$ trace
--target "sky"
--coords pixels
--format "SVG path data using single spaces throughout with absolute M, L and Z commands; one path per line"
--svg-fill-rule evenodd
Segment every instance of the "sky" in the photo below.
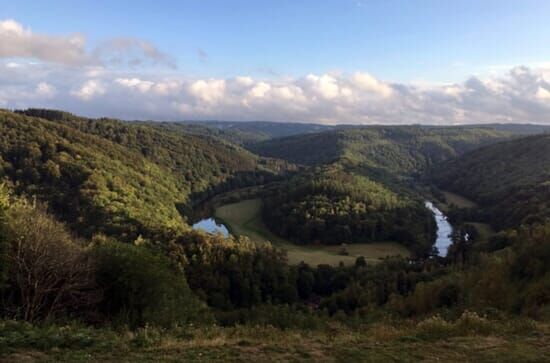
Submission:
M 161 120 L 255 120 L 361 124 L 455 124 L 501 122 L 526 122 L 550 124 L 550 29 L 547 25 L 550 12 L 550 1 L 435 0 L 397 1 L 389 0 L 261 1 L 194 0 L 184 1 L 0 1 L 0 108 L 45 107 L 63 109 L 82 115 Z

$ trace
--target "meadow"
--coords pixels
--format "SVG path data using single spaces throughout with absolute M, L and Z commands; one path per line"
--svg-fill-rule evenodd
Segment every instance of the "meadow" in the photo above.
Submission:
M 302 329 L 296 328 L 282 329 L 270 326 L 198 327 L 186 326 L 164 330 L 152 327 L 145 327 L 133 332 L 121 330 L 97 329 L 75 325 L 63 326 L 33 326 L 27 323 L 11 321 L 0 321 L 0 362 L 222 362 L 240 362 L 244 361 L 263 362 L 283 361 L 290 362 L 474 362 L 548 362 L 550 358 L 550 325 L 517 319 L 490 321 L 473 313 L 467 312 L 454 321 L 448 321 L 436 316 L 419 321 L 404 320 L 397 323 L 393 322 L 353 325 L 332 321 L 315 329 Z
M 313 266 L 321 264 L 337 265 L 341 262 L 347 265 L 355 263 L 357 257 L 363 256 L 370 263 L 377 263 L 381 258 L 398 255 L 403 256 L 409 256 L 410 252 L 403 246 L 393 242 L 362 243 L 342 245 L 338 244 L 330 246 L 298 246 L 287 240 L 279 237 L 269 231 L 261 219 L 261 199 L 251 199 L 220 206 L 215 209 L 215 217 L 223 221 L 233 234 L 246 236 L 258 243 L 270 243 L 287 251 L 289 264 L 297 264 L 303 261 Z M 344 249 L 347 255 L 341 254 Z

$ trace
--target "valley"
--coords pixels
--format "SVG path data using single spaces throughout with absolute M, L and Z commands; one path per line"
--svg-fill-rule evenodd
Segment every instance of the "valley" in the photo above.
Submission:
M 312 362 L 331 363 L 550 363 L 550 52 L 549 1 L 334 0 L 324 1 L 60 1 L 17 0 L 0 2 L 0 363 Z
M 258 346 L 249 329 L 271 326 L 277 335 L 290 330 L 321 338 L 337 329 L 355 340 L 378 323 L 383 337 L 396 336 L 395 345 L 409 350 L 408 339 L 444 342 L 484 337 L 512 341 L 517 331 L 536 332 L 546 342 L 548 241 L 548 138 L 546 134 L 524 136 L 485 127 L 370 126 L 347 128 L 318 128 L 313 126 L 257 124 L 226 127 L 218 123 L 192 124 L 141 122 L 84 118 L 60 111 L 35 109 L 15 112 L 0 110 L 0 249 L 12 257 L 0 272 L 5 322 L 0 322 L 0 332 L 16 330 L 10 347 L 0 344 L 0 354 L 22 354 L 20 340 L 47 320 L 71 316 L 86 324 L 96 321 L 97 331 L 85 330 L 99 342 L 112 331 L 107 325 L 124 326 L 133 339 L 114 338 L 122 346 L 141 344 L 150 347 L 159 342 L 172 341 L 181 348 L 181 335 L 197 334 L 191 345 L 225 357 L 230 352 L 204 348 L 239 326 L 242 341 Z M 21 284 L 23 265 L 63 272 L 48 276 L 71 276 L 69 291 L 59 281 L 34 304 L 20 299 L 21 294 L 40 292 L 32 287 L 48 283 L 35 272 L 33 285 Z M 52 262 L 44 266 L 25 247 L 37 244 Z M 313 360 L 318 351 L 307 338 L 297 345 Z M 526 357 L 533 353 L 531 341 L 518 340 Z M 227 340 L 243 357 L 242 343 Z M 399 350 L 387 348 L 379 354 L 398 354 Z M 507 354 L 504 344 L 494 354 Z M 364 358 L 364 348 L 351 353 Z M 501 332 L 509 317 L 514 323 Z M 27 320 L 24 326 L 9 319 Z
M 381 257 L 398 256 L 406 257 L 410 255 L 409 251 L 399 244 L 390 242 L 356 243 L 343 247 L 341 243 L 336 242 L 331 246 L 298 246 L 289 241 L 279 237 L 270 232 L 261 219 L 261 199 L 253 199 L 221 206 L 215 209 L 215 216 L 227 223 L 233 234 L 245 236 L 257 243 L 269 243 L 286 251 L 288 262 L 293 265 L 303 262 L 313 266 L 324 264 L 338 266 L 341 262 L 347 265 L 353 265 L 358 257 L 363 256 L 370 263 L 377 263 Z M 345 251 L 345 255 L 341 253 Z

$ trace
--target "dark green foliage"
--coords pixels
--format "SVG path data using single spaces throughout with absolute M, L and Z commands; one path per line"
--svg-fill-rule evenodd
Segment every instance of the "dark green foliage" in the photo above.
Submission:
M 233 308 L 249 307 L 266 302 L 279 303 L 293 303 L 297 300 L 296 281 L 295 271 L 287 265 L 284 253 L 269 246 L 259 246 L 252 242 L 245 239 L 238 240 L 224 240 L 216 236 L 206 236 L 201 233 L 192 233 L 182 239 L 182 243 L 186 243 L 185 250 L 188 262 L 186 269 L 187 278 L 193 290 L 211 306 L 226 310 Z
M 550 317 L 550 236 L 548 222 L 548 136 L 539 136 L 488 147 L 448 163 L 438 170 L 440 185 L 470 197 L 481 205 L 481 210 L 453 208 L 448 215 L 455 224 L 456 243 L 450 250 L 449 258 L 422 258 L 431 251 L 435 228 L 434 220 L 414 186 L 416 177 L 426 169 L 475 148 L 510 136 L 493 128 L 389 127 L 346 128 L 259 143 L 255 151 L 314 166 L 287 178 L 286 172 L 295 169 L 286 162 L 258 157 L 226 140 L 248 143 L 255 138 L 275 137 L 274 124 L 240 128 L 214 124 L 207 127 L 175 124 L 129 123 L 108 119 L 92 120 L 57 111 L 34 109 L 21 114 L 0 110 L 0 175 L 13 190 L 14 198 L 31 209 L 15 209 L 5 190 L 0 189 L 0 253 L 30 247 L 34 241 L 46 242 L 47 268 L 59 268 L 59 276 L 68 276 L 60 261 L 71 267 L 84 266 L 71 293 L 92 292 L 86 305 L 80 301 L 56 307 L 54 315 L 40 310 L 30 318 L 16 311 L 23 301 L 14 296 L 30 285 L 14 278 L 12 263 L 1 265 L 2 301 L 11 303 L 2 316 L 19 316 L 36 322 L 46 318 L 78 318 L 99 323 L 118 323 L 136 327 L 149 324 L 163 326 L 212 322 L 206 303 L 223 325 L 255 324 L 316 329 L 329 321 L 375 320 L 385 316 L 408 317 L 438 313 L 458 320 L 457 329 L 484 332 L 486 321 L 467 314 L 459 318 L 465 309 L 499 316 L 503 314 L 524 314 L 541 320 Z M 376 265 L 359 258 L 353 266 L 288 266 L 284 252 L 240 238 L 214 236 L 190 230 L 182 213 L 218 192 L 274 181 L 268 187 L 254 191 L 264 197 L 264 218 L 272 230 L 299 243 L 335 244 L 389 240 L 406 244 L 416 255 L 414 259 L 388 259 Z M 514 227 L 480 243 L 474 230 L 466 221 L 491 220 L 497 228 Z M 420 327 L 415 339 L 432 339 L 436 336 L 450 337 L 449 324 L 441 319 Z M 158 334 L 144 328 L 133 343 L 144 346 L 156 341 Z M 24 201 L 33 198 L 47 202 L 58 221 L 42 209 Z M 82 242 L 70 234 L 65 225 L 84 238 Z M 49 294 L 43 306 L 52 306 Z M 465 242 L 465 232 L 474 238 Z
M 205 309 L 188 287 L 184 273 L 174 267 L 169 259 L 158 254 L 154 254 L 145 247 L 134 246 L 113 242 L 107 242 L 95 247 L 92 252 L 93 258 L 97 266 L 96 280 L 98 285 L 103 290 L 103 299 L 99 306 L 100 310 L 108 319 L 134 327 L 149 324 L 165 326 L 184 324 L 205 318 L 200 314 Z
M 432 173 L 433 180 L 441 187 L 465 196 L 477 202 L 482 208 L 473 217 L 490 222 L 497 230 L 519 226 L 520 224 L 542 223 L 550 217 L 550 135 L 546 134 L 517 139 L 482 148 L 474 151 L 434 169 Z
M 176 131 L 191 134 L 210 136 L 214 136 L 240 145 L 250 145 L 257 142 L 300 134 L 304 134 L 324 131 L 332 129 L 334 127 L 316 124 L 275 122 L 253 121 L 249 122 L 209 121 L 200 121 L 194 122 L 190 121 L 188 122 L 174 122 L 152 123 L 147 123 L 150 125 L 159 125 L 165 128 Z
M 6 187 L 2 184 L 0 184 L 0 295 L 7 286 L 8 279 L 9 265 L 8 254 L 9 246 L 8 235 L 7 237 L 8 229 L 8 218 L 7 214 L 9 205 L 9 196 Z
M 1 305 L 4 315 L 32 322 L 54 319 L 71 315 L 80 315 L 79 312 L 86 311 L 96 303 L 100 295 L 95 286 L 93 276 L 93 264 L 87 257 L 82 243 L 72 237 L 64 225 L 58 222 L 40 206 L 31 205 L 22 200 L 15 200 L 9 204 L 4 223 L 4 240 L 3 263 L 8 262 L 3 267 L 4 288 L 1 292 Z
M 419 255 L 429 253 L 435 237 L 435 223 L 432 215 L 424 206 L 421 200 L 417 200 L 402 194 L 397 194 L 382 185 L 363 176 L 347 173 L 338 167 L 327 167 L 318 172 L 297 176 L 264 200 L 263 209 L 263 219 L 274 232 L 299 244 L 307 244 L 318 243 L 325 244 L 362 243 L 380 241 L 396 241 L 410 248 Z
M 393 173 L 402 174 L 418 172 L 429 166 L 456 156 L 480 146 L 510 137 L 509 133 L 496 131 L 489 128 L 461 127 L 382 126 L 343 128 L 327 132 L 276 139 L 253 145 L 250 149 L 261 155 L 280 158 L 297 163 L 311 165 L 326 164 L 343 159 L 376 169 L 382 169 Z

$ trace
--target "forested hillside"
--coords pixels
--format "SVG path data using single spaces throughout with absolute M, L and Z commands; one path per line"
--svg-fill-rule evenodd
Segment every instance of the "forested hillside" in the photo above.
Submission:
M 395 241 L 410 248 L 418 256 L 429 254 L 435 238 L 435 226 L 432 215 L 425 207 L 411 177 L 417 176 L 430 167 L 481 145 L 508 138 L 510 134 L 486 128 L 455 128 L 408 126 L 384 127 L 374 126 L 370 127 L 349 127 L 337 130 L 272 140 L 252 145 L 250 149 L 262 154 L 312 166 L 321 165 L 325 166 L 304 176 L 299 177 L 283 186 L 274 196 L 267 197 L 264 206 L 264 219 L 271 230 L 298 243 L 321 243 L 328 244 L 373 242 L 378 241 Z
M 178 358 L 192 351 L 222 360 L 252 346 L 268 347 L 257 335 L 269 332 L 288 345 L 288 333 L 309 337 L 307 352 L 319 352 L 319 338 L 332 349 L 343 349 L 333 342 L 335 335 L 356 347 L 357 341 L 369 340 L 378 349 L 390 339 L 393 354 L 401 354 L 399 347 L 416 350 L 438 344 L 449 345 L 449 338 L 474 344 L 481 338 L 496 341 L 506 358 L 510 353 L 504 348 L 514 343 L 516 358 L 534 357 L 547 342 L 547 322 L 550 317 L 550 229 L 548 219 L 549 135 L 527 137 L 487 146 L 438 165 L 441 160 L 508 135 L 485 130 L 392 128 L 354 129 L 301 136 L 307 140 L 328 137 L 324 164 L 298 170 L 287 162 L 263 158 L 215 136 L 196 135 L 152 125 L 104 119 L 92 120 L 57 111 L 33 110 L 24 114 L 0 110 L 0 337 L 0 355 L 17 360 L 22 349 L 38 350 L 54 360 L 75 361 L 75 350 L 97 360 L 111 359 L 115 351 L 150 353 L 153 348 Z M 372 263 L 362 256 L 347 264 L 288 264 L 286 251 L 250 239 L 191 230 L 184 216 L 197 202 L 223 191 L 263 198 L 263 216 L 272 231 L 293 241 L 296 248 L 390 240 L 406 246 L 412 253 L 406 257 L 389 257 Z M 490 220 L 500 232 L 487 238 L 457 239 L 447 257 L 430 256 L 436 224 L 414 184 L 416 175 L 430 165 L 436 173 L 421 180 L 472 198 L 480 210 L 451 208 L 449 213 Z M 353 352 L 353 357 L 368 358 L 364 347 Z M 251 219 L 242 222 L 252 229 L 259 225 Z M 333 143 L 333 136 L 342 133 L 344 142 Z M 324 149 L 309 141 L 302 148 Z M 321 163 L 310 154 L 311 164 Z
M 164 229 L 184 230 L 188 228 L 182 215 L 195 200 L 200 200 L 221 190 L 262 182 L 274 177 L 286 165 L 263 160 L 235 146 L 212 139 L 172 134 L 151 127 L 130 125 L 114 120 L 90 120 L 55 111 L 35 110 L 28 112 L 46 117 L 52 120 L 4 111 L 0 112 L 0 173 L 8 178 L 17 191 L 47 202 L 53 210 L 82 234 L 89 236 L 93 233 L 100 232 L 130 241 L 141 235 L 150 235 Z
M 489 222 L 497 229 L 503 229 L 537 222 L 542 223 L 550 219 L 550 135 L 543 134 L 512 140 L 481 148 L 466 154 L 459 158 L 443 164 L 432 171 L 432 179 L 443 189 L 450 190 L 468 197 L 476 202 L 482 207 L 481 212 L 476 216 Z
M 372 168 L 379 168 L 395 173 L 406 173 L 417 172 L 431 165 L 459 155 L 483 145 L 506 139 L 513 134 L 487 128 L 453 127 L 393 126 L 394 127 L 373 126 L 347 128 L 321 133 L 302 135 L 268 141 L 250 146 L 251 150 L 261 155 L 283 159 L 296 163 L 310 165 L 326 164 L 343 159 Z
M 171 130 L 190 134 L 214 136 L 231 142 L 240 145 L 248 145 L 267 140 L 301 134 L 314 133 L 332 129 L 333 127 L 325 125 L 302 123 L 269 122 L 259 121 L 241 122 L 219 121 L 190 121 L 186 122 L 157 122 L 147 123 L 150 125 L 159 126 Z
M 339 245 L 343 243 L 364 243 L 380 241 L 394 241 L 408 247 L 418 255 L 423 255 L 431 252 L 436 228 L 432 214 L 425 208 L 422 200 L 403 193 L 394 192 L 383 184 L 346 170 L 343 166 L 334 165 L 296 176 L 281 186 L 274 195 L 266 197 L 263 208 L 263 217 L 268 226 L 277 234 L 290 239 L 299 244 L 328 244 Z

